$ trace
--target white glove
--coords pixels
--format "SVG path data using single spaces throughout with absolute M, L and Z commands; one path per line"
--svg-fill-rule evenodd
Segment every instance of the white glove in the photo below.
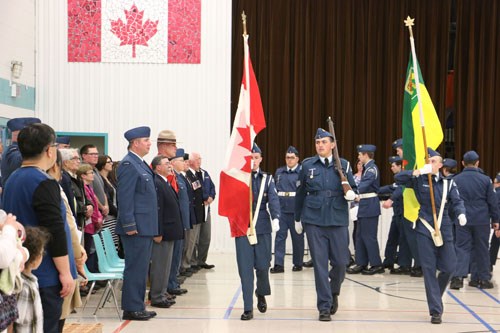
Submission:
M 466 218 L 465 214 L 460 214 L 458 217 L 458 219 L 460 226 L 465 226 L 467 222 L 467 218 Z
M 344 196 L 344 198 L 348 201 L 353 201 L 355 199 L 356 195 L 354 191 L 352 190 L 348 190 Z
M 432 164 L 426 164 L 421 168 L 419 170 L 421 175 L 423 175 L 428 174 L 432 172 Z
M 279 218 L 278 220 L 277 218 L 272 220 L 272 230 L 275 232 L 279 231 L 280 228 L 279 223 Z
M 301 222 L 299 221 L 295 221 L 295 230 L 297 233 L 298 234 L 302 234 L 303 230 L 303 227 Z

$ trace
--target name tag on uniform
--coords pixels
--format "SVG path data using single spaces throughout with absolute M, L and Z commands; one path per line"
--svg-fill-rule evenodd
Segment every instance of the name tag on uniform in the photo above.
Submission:
M 193 190 L 197 190 L 198 189 L 202 187 L 200 186 L 202 186 L 200 181 L 198 180 L 196 180 L 196 181 L 192 183 L 192 186 Z

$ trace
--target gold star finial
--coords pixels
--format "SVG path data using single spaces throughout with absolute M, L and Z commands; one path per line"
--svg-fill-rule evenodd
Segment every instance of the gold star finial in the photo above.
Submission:
M 412 27 L 414 24 L 415 19 L 410 18 L 410 15 L 409 17 L 408 15 L 406 20 L 404 20 L 405 26 L 410 27 Z

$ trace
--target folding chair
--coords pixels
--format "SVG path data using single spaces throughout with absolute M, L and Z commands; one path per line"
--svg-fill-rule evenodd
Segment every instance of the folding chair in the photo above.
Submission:
M 85 300 L 83 307 L 83 311 L 85 310 L 87 303 L 90 299 L 94 288 L 97 281 L 107 281 L 106 287 L 94 311 L 93 315 L 96 315 L 98 309 L 104 307 L 108 294 L 111 293 L 119 319 L 121 320 L 120 310 L 118 306 L 116 295 L 111 281 L 123 280 L 123 273 L 92 273 L 88 271 L 86 265 L 84 265 L 85 274 L 89 282 L 91 282 L 90 288 Z

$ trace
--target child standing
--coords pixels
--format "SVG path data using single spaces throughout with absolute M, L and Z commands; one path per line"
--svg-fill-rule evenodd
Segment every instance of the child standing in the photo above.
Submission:
M 45 246 L 48 240 L 49 235 L 43 229 L 37 228 L 32 228 L 28 227 L 26 230 L 26 239 L 23 245 L 30 252 L 30 257 L 26 263 L 23 271 L 21 275 L 23 280 L 23 286 L 17 300 L 18 304 L 19 316 L 14 325 L 14 332 L 43 333 L 43 313 L 37 277 L 32 274 L 32 270 L 36 270 L 40 265 L 42 261 Z

